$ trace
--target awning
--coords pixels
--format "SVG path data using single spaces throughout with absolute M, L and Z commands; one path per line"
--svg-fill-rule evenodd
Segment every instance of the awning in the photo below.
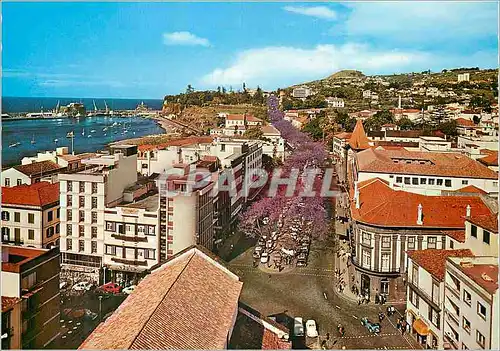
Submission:
M 413 324 L 413 329 L 420 335 L 424 336 L 428 334 L 429 333 L 429 329 L 426 323 L 421 319 L 417 319 Z

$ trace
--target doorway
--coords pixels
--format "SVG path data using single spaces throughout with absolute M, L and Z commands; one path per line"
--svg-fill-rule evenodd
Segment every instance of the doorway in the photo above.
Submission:
M 389 283 L 388 279 L 385 278 L 381 280 L 380 287 L 380 293 L 383 295 L 387 296 L 389 293 Z
M 365 274 L 361 274 L 361 292 L 364 294 L 369 296 L 370 294 L 370 280 L 369 276 Z

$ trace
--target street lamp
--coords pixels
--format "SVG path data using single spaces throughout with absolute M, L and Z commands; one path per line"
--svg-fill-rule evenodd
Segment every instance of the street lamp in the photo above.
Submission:
M 101 294 L 99 297 L 98 295 L 99 303 L 99 319 L 101 322 L 102 318 L 102 300 L 103 296 Z

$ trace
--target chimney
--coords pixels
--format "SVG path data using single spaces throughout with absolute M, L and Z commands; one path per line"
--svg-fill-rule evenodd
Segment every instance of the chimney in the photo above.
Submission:
M 422 205 L 420 204 L 419 203 L 418 208 L 417 225 L 423 225 L 423 218 Z
M 469 205 L 467 205 L 466 210 L 466 217 L 470 217 L 471 215 L 471 206 Z

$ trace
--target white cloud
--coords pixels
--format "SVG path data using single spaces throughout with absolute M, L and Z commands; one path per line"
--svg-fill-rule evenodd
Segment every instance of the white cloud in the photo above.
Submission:
M 198 45 L 207 47 L 211 45 L 208 39 L 199 37 L 189 32 L 185 31 L 180 32 L 164 33 L 163 36 L 163 40 L 165 45 L 177 45 L 194 46 Z
M 309 80 L 322 78 L 342 69 L 356 69 L 367 73 L 394 72 L 430 61 L 429 55 L 421 52 L 399 51 L 395 50 L 387 51 L 377 51 L 366 45 L 350 43 L 341 46 L 331 45 L 319 45 L 311 49 L 305 49 L 290 47 L 269 47 L 247 50 L 239 53 L 233 63 L 228 68 L 218 68 L 203 77 L 201 83 L 211 87 L 219 85 L 238 85 L 244 82 L 250 85 L 260 85 L 275 89 L 277 81 L 282 86 L 287 83 L 297 83 L 303 80 Z
M 286 11 L 298 14 L 314 17 L 322 19 L 333 20 L 337 18 L 336 12 L 325 6 L 304 7 L 290 6 L 285 6 L 283 9 Z

